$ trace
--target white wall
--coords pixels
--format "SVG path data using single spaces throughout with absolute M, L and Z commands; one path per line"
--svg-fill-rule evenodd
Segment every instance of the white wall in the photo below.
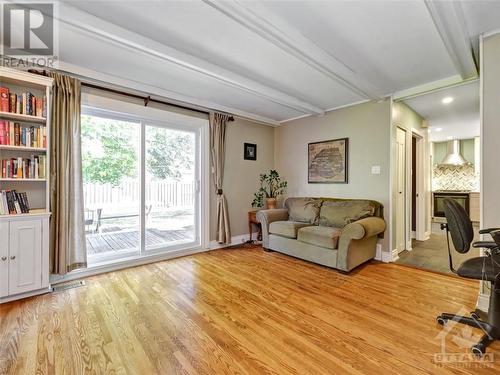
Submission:
M 288 122 L 275 129 L 275 164 L 278 171 L 288 182 L 287 196 L 337 197 L 342 198 L 363 198 L 376 200 L 383 204 L 386 222 L 389 226 L 390 210 L 390 124 L 391 119 L 390 108 L 390 100 L 378 103 L 366 103 L 352 106 L 332 111 L 321 117 L 308 117 Z M 307 174 L 308 162 L 307 143 L 334 139 L 349 137 L 349 184 L 309 184 Z M 390 235 L 388 230 L 381 243 L 384 251 L 390 251 Z M 373 165 L 381 166 L 381 175 L 371 175 L 371 169 Z
M 482 104 L 481 138 L 482 142 L 481 151 L 481 181 L 482 203 L 482 214 L 481 227 L 500 227 L 500 175 L 499 171 L 500 149 L 500 42 L 500 34 L 496 34 L 483 39 L 482 48 L 482 66 L 481 70 Z

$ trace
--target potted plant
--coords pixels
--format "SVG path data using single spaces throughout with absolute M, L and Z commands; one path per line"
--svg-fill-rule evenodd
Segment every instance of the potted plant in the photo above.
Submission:
M 276 170 L 270 170 L 269 174 L 260 174 L 260 186 L 258 190 L 254 195 L 254 198 L 252 202 L 252 207 L 263 207 L 265 202 L 268 209 L 272 209 L 276 208 L 277 202 L 277 198 L 282 195 L 284 191 L 287 186 L 287 181 L 282 181 L 279 174 Z

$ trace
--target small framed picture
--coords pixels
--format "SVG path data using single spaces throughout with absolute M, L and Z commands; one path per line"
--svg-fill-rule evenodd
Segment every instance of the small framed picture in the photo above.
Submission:
M 255 144 L 248 143 L 244 143 L 244 160 L 253 160 L 253 161 L 257 160 L 257 145 Z

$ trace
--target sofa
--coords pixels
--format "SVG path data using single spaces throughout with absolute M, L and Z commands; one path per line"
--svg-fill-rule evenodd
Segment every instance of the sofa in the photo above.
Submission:
M 261 223 L 263 248 L 268 251 L 275 251 L 347 272 L 361 264 L 375 257 L 378 239 L 383 237 L 386 228 L 386 224 L 383 218 L 383 206 L 378 202 L 370 200 L 302 197 L 287 198 L 282 209 L 261 210 L 257 212 L 257 220 Z

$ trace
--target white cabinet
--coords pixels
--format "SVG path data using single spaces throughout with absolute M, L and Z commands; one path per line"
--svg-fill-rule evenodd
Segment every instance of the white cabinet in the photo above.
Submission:
M 0 239 L 1 237 L 0 246 L 0 298 L 4 297 L 8 295 L 9 277 L 9 223 L 4 221 L 5 222 L 0 222 Z
M 49 286 L 48 279 L 49 274 L 48 213 L 39 215 L 0 217 L 0 235 L 2 239 L 0 246 L 0 302 L 24 297 L 39 292 L 47 291 Z
M 10 237 L 9 258 L 9 294 L 12 295 L 40 289 L 42 278 L 41 271 L 42 266 L 41 261 L 42 256 L 41 251 L 41 220 L 27 220 L 25 221 L 15 221 L 10 223 L 9 233 Z

